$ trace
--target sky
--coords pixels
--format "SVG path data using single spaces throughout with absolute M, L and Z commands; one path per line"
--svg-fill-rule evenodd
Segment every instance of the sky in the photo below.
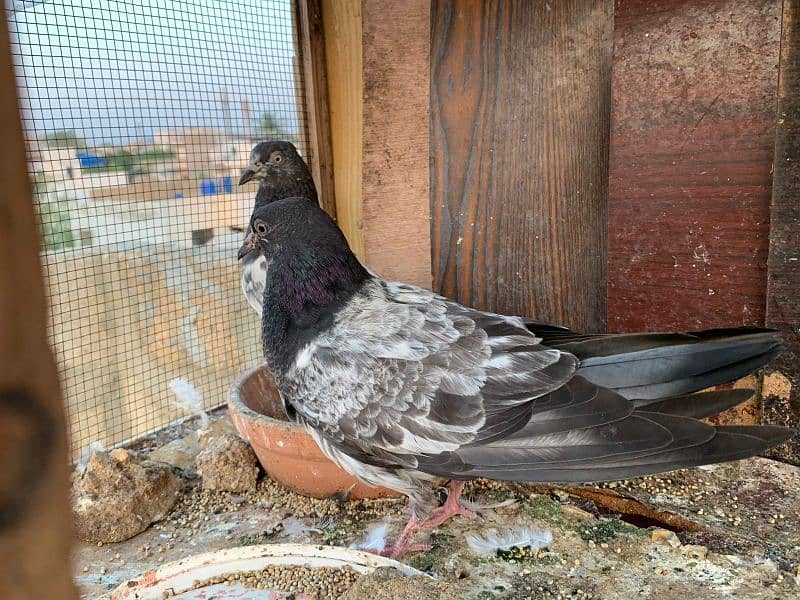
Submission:
M 149 138 L 158 130 L 196 126 L 225 127 L 227 121 L 234 132 L 245 132 L 241 100 L 248 99 L 253 122 L 266 112 L 272 112 L 285 130 L 294 131 L 297 122 L 294 95 L 294 49 L 290 0 L 43 0 L 35 1 L 5 0 L 10 27 L 25 127 L 41 132 L 72 129 L 94 146 Z M 226 92 L 229 106 L 228 118 L 221 99 Z

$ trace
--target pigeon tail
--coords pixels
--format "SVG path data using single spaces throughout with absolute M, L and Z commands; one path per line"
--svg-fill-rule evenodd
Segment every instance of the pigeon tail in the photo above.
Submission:
M 543 338 L 544 345 L 574 354 L 580 361 L 579 375 L 598 385 L 612 389 L 640 406 L 672 396 L 689 394 L 706 388 L 736 380 L 762 367 L 779 354 L 783 343 L 777 332 L 769 329 L 743 327 L 680 333 L 660 333 L 589 335 L 538 325 L 532 322 L 526 324 L 535 335 Z

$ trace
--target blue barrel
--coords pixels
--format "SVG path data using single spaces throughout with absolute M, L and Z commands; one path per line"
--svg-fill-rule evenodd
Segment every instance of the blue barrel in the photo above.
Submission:
M 213 195 L 217 194 L 217 190 L 216 181 L 209 179 L 205 179 L 200 181 L 200 189 L 201 195 L 205 196 L 209 195 Z
M 230 176 L 222 177 L 222 187 L 224 193 L 233 193 L 233 181 Z
M 83 168 L 98 168 L 106 166 L 106 159 L 102 157 L 92 154 L 85 152 L 77 152 L 75 156 L 79 159 L 80 167 Z

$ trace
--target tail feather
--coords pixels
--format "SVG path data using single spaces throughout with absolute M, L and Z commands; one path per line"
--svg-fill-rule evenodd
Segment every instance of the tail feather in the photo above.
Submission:
M 448 453 L 417 457 L 418 468 L 429 473 L 456 479 L 483 477 L 509 481 L 578 483 L 622 479 L 750 457 L 788 440 L 794 432 L 776 426 L 738 426 L 716 427 L 698 420 L 718 413 L 751 397 L 753 390 L 699 390 L 732 381 L 760 368 L 781 351 L 781 340 L 776 331 L 756 328 L 721 329 L 673 334 L 586 335 L 530 321 L 526 326 L 548 346 L 573 354 L 581 362 L 575 375 L 566 385 L 532 401 L 529 420 L 522 424 L 528 413 L 515 414 L 514 428 L 504 427 L 506 414 L 492 413 L 489 434 Z
M 755 391 L 748 389 L 732 389 L 728 390 L 720 390 L 677 396 L 651 402 L 644 400 L 635 400 L 634 404 L 640 412 L 647 412 L 658 413 L 702 419 L 718 414 L 745 401 L 753 395 Z
M 685 333 L 658 333 L 603 335 L 585 335 L 570 331 L 530 324 L 529 328 L 548 346 L 572 353 L 581 360 L 578 374 L 595 383 L 615 390 L 627 398 L 638 400 L 655 400 L 667 397 L 692 393 L 706 388 L 735 380 L 752 372 L 765 365 L 780 352 L 782 343 L 777 331 L 760 328 L 719 329 Z
M 540 466 L 533 464 L 514 469 L 492 466 L 473 465 L 467 475 L 471 477 L 484 477 L 509 481 L 578 483 L 617 480 L 665 472 L 677 469 L 742 459 L 759 454 L 771 447 L 787 441 L 792 435 L 791 431 L 783 428 L 767 426 L 745 428 L 735 427 L 715 427 L 715 433 L 709 441 L 686 448 L 674 450 L 666 449 L 643 458 L 639 456 L 628 461 L 618 460 L 611 464 L 601 459 L 584 463 L 564 466 Z
M 627 398 L 643 400 L 664 398 L 670 396 L 688 394 L 713 386 L 732 382 L 753 372 L 767 364 L 781 352 L 779 347 L 764 353 L 749 357 L 744 360 L 704 373 L 663 383 L 646 384 L 638 386 L 617 388 L 616 391 Z

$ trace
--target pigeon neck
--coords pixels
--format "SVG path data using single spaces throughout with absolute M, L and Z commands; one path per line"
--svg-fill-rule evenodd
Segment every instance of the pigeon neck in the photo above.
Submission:
M 271 181 L 265 180 L 261 182 L 256 195 L 255 207 L 286 198 L 293 197 L 304 197 L 318 203 L 317 195 L 313 180 L 309 174 L 301 174 L 290 177 L 282 178 L 277 181 Z
M 276 377 L 292 366 L 299 351 L 326 329 L 332 325 L 336 314 L 359 290 L 370 276 L 349 249 L 344 252 L 324 252 L 316 248 L 307 247 L 299 249 L 291 249 L 274 258 L 270 265 L 265 288 L 262 324 L 262 340 L 265 356 Z

